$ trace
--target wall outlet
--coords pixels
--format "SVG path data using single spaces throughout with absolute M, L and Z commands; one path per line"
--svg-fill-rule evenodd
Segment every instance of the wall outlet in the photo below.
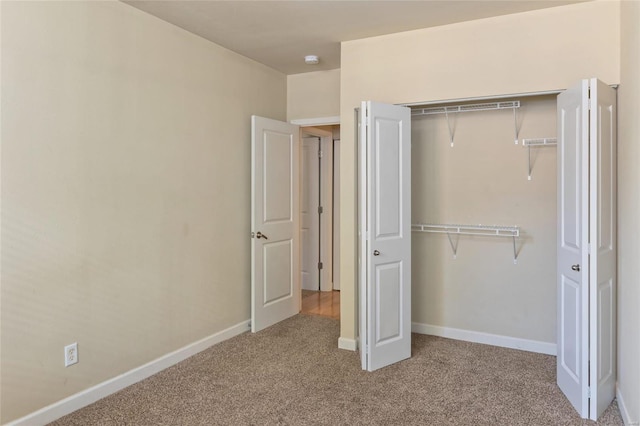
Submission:
M 65 365 L 65 367 L 78 363 L 79 359 L 78 354 L 78 349 L 77 342 L 75 342 L 71 344 L 64 347 Z

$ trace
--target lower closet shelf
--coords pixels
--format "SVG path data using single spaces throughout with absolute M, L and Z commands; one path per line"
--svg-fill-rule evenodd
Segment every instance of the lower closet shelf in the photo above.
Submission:
M 497 236 L 498 237 L 511 237 L 513 241 L 513 256 L 514 264 L 517 263 L 517 259 L 516 238 L 520 236 L 520 228 L 516 226 L 477 225 L 445 224 L 412 224 L 412 231 L 431 233 L 443 233 L 447 234 L 453 253 L 454 260 L 457 255 L 457 251 L 459 235 Z M 451 235 L 455 235 L 455 242 Z

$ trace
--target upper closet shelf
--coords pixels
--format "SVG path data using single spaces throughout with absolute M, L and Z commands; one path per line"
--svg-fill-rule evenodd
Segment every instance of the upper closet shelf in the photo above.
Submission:
M 423 115 L 442 114 L 464 112 L 481 111 L 505 109 L 514 109 L 520 107 L 520 101 L 510 101 L 506 102 L 497 102 L 487 103 L 471 104 L 422 108 L 412 108 L 412 115 L 416 116 Z
M 421 108 L 413 108 L 411 112 L 412 116 L 418 116 L 438 114 L 445 114 L 446 116 L 449 134 L 450 144 L 452 148 L 454 145 L 454 134 L 449 117 L 450 113 L 497 110 L 508 109 L 513 109 L 514 124 L 515 138 L 514 137 L 515 144 L 518 144 L 518 134 L 517 115 L 516 111 L 520 106 L 520 101 L 508 101 L 504 102 L 497 102 L 473 104 L 456 105 L 448 106 Z
M 533 139 L 523 139 L 522 142 L 523 147 L 528 147 L 528 180 L 532 180 L 532 172 L 531 151 L 531 147 L 557 146 L 557 138 L 537 138 Z

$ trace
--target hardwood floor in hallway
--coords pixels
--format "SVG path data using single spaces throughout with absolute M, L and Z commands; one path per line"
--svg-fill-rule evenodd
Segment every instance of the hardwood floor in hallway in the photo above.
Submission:
M 314 315 L 328 317 L 335 319 L 340 319 L 340 292 L 335 290 L 326 292 L 302 290 L 302 308 L 301 313 L 310 315 Z

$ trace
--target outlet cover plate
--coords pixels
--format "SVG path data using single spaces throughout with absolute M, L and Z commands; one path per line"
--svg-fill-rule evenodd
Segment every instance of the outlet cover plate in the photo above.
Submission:
M 68 367 L 72 365 L 77 363 L 79 359 L 78 356 L 78 349 L 77 342 L 75 342 L 71 344 L 64 347 L 65 365 L 65 367 Z

